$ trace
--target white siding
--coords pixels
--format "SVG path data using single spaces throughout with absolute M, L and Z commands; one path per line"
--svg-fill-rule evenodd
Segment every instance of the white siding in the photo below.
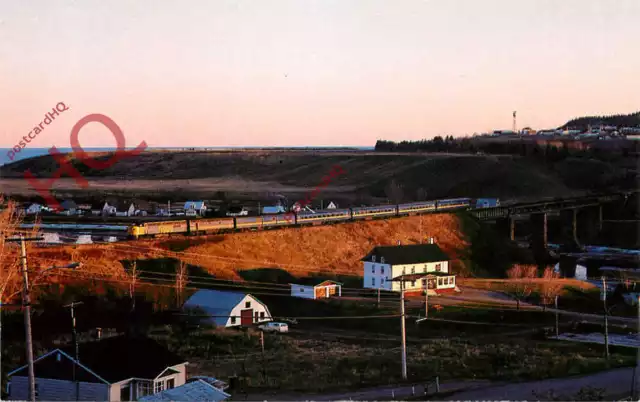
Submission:
M 272 321 L 270 313 L 266 307 L 262 303 L 258 302 L 255 298 L 250 295 L 246 295 L 241 302 L 234 307 L 229 315 L 232 316 L 236 316 L 235 324 L 231 324 L 231 317 L 227 319 L 226 327 L 235 326 L 241 326 L 241 311 L 246 309 L 245 304 L 246 302 L 250 302 L 250 307 L 247 308 L 253 310 L 254 318 L 254 323 L 258 322 Z M 255 313 L 258 312 L 258 321 L 255 321 Z M 260 320 L 261 313 L 264 313 L 264 318 Z
M 314 288 L 313 286 L 308 286 L 293 284 L 291 284 L 291 296 L 296 297 L 311 299 L 315 299 L 315 295 Z
M 363 277 L 363 287 L 367 288 L 397 291 L 401 291 L 401 286 L 400 282 L 392 282 L 391 279 L 404 274 L 437 272 L 444 273 L 449 273 L 449 266 L 448 261 L 434 262 L 416 264 L 400 265 L 396 265 L 382 264 L 377 262 L 363 261 L 364 268 Z M 411 282 L 405 282 L 405 289 L 409 290 L 414 289 L 418 289 L 422 287 L 420 281 L 416 281 L 414 286 Z M 437 265 L 440 265 L 440 270 L 437 270 Z
M 374 262 L 364 261 L 363 286 L 365 288 L 391 290 L 391 266 L 388 264 L 382 264 L 378 262 Z
M 51 379 L 46 379 L 36 378 L 36 383 L 38 391 L 38 400 L 55 401 L 75 401 L 76 383 L 72 381 Z M 91 383 L 81 382 L 79 397 L 80 401 L 109 401 L 109 385 L 102 383 Z M 28 377 L 13 376 L 10 380 L 9 400 L 28 400 Z

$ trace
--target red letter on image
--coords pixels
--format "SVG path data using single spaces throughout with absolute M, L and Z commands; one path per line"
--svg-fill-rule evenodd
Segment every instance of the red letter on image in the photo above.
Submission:
M 25 178 L 46 201 L 49 206 L 54 209 L 60 209 L 60 205 L 56 199 L 51 194 L 49 190 L 51 189 L 53 183 L 60 178 L 63 172 L 74 178 L 77 184 L 82 188 L 88 188 L 88 182 L 76 168 L 71 165 L 64 155 L 57 151 L 56 147 L 51 147 L 49 152 L 60 166 L 60 168 L 55 172 L 51 178 L 43 181 L 38 180 L 28 169 L 25 173 Z
M 113 165 L 120 159 L 124 157 L 139 155 L 147 146 L 145 141 L 141 142 L 136 149 L 130 151 L 126 151 L 125 146 L 126 141 L 122 131 L 119 127 L 113 120 L 106 116 L 101 114 L 90 114 L 78 121 L 71 130 L 70 144 L 74 151 L 74 155 L 86 165 L 95 169 L 105 169 Z M 79 144 L 79 132 L 86 124 L 91 122 L 97 122 L 102 124 L 109 129 L 116 139 L 117 149 L 114 156 L 103 162 L 90 158 Z

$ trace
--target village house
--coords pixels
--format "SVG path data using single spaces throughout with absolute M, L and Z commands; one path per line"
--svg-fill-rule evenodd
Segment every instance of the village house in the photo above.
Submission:
M 182 385 L 186 382 L 186 367 L 188 362 L 170 352 L 164 347 L 149 338 L 132 338 L 124 336 L 119 336 L 79 344 L 79 361 L 74 360 L 75 348 L 69 347 L 55 349 L 37 358 L 34 363 L 37 400 L 79 401 L 134 401 L 144 396 L 153 394 Z M 28 389 L 28 369 L 26 365 L 8 373 L 8 392 L 10 400 L 29 400 Z M 73 377 L 75 371 L 75 382 Z
M 250 294 L 241 292 L 203 289 L 193 294 L 184 305 L 184 309 L 189 310 L 199 309 L 211 317 L 202 321 L 225 327 L 244 326 L 248 326 L 259 323 L 272 320 L 271 315 L 266 305 Z
M 29 215 L 38 214 L 42 212 L 44 207 L 43 206 L 43 205 L 36 203 L 34 203 L 28 206 L 25 210 L 25 214 Z
M 291 288 L 291 296 L 310 299 L 328 298 L 332 296 L 341 296 L 341 291 L 342 285 L 341 283 L 329 280 L 323 281 L 319 283 L 315 279 L 315 285 L 308 282 L 305 284 L 290 284 Z M 304 281 L 298 281 L 301 282 L 306 282 Z
M 207 208 L 204 201 L 188 201 L 184 203 L 184 211 L 186 216 L 205 216 Z
M 362 259 L 364 272 L 364 288 L 377 289 L 392 291 L 401 291 L 401 282 L 391 280 L 404 275 L 416 275 L 416 280 L 404 282 L 404 289 L 409 292 L 414 291 L 428 291 L 432 294 L 446 293 L 456 291 L 455 275 L 450 273 L 449 256 L 441 250 L 437 244 L 417 244 L 415 245 L 379 246 L 374 248 Z
M 197 379 L 172 389 L 168 389 L 159 393 L 143 397 L 138 400 L 142 402 L 178 401 L 183 402 L 209 401 L 218 402 L 226 400 L 231 397 L 231 395 L 201 379 Z

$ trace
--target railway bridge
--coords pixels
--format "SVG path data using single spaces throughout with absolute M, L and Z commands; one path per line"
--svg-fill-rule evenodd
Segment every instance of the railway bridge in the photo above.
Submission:
M 494 221 L 501 232 L 508 233 L 511 240 L 515 240 L 517 223 L 524 221 L 529 228 L 532 248 L 539 248 L 546 249 L 548 242 L 548 228 L 549 220 L 553 218 L 559 218 L 562 232 L 560 240 L 562 244 L 575 246 L 580 244 L 578 237 L 591 238 L 602 230 L 604 211 L 623 208 L 629 203 L 638 203 L 638 190 L 632 191 L 584 196 L 578 197 L 546 200 L 508 205 L 498 207 L 470 210 L 471 214 L 480 220 L 487 221 Z

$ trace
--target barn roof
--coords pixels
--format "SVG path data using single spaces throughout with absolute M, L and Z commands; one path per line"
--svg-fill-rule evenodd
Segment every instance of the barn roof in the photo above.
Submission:
M 246 296 L 250 296 L 256 301 L 264 306 L 264 304 L 252 295 L 242 292 L 228 291 L 205 289 L 201 289 L 192 295 L 185 303 L 184 307 L 190 308 L 197 307 L 203 310 L 211 316 L 216 325 L 222 326 L 226 325 L 228 318 L 232 311 Z
M 385 246 L 374 247 L 361 261 L 372 261 L 372 256 L 376 255 L 376 262 L 381 262 L 380 257 L 384 257 L 386 264 L 397 265 L 414 264 L 421 263 L 447 261 L 451 258 L 447 254 L 443 252 L 437 244 L 419 244 L 415 245 Z

